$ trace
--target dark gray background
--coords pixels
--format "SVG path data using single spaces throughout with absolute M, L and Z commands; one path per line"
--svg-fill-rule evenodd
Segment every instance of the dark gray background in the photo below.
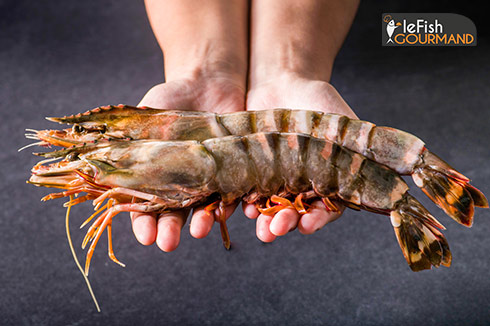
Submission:
M 147 89 L 163 80 L 162 58 L 149 26 L 142 1 L 0 1 L 0 92 L 1 122 L 0 179 L 2 183 L 0 230 L 0 324 L 53 325 L 166 324 L 385 325 L 446 325 L 451 324 L 482 325 L 490 323 L 490 239 L 490 211 L 478 208 L 473 228 L 468 229 L 455 223 L 418 191 L 412 191 L 447 227 L 446 233 L 454 258 L 451 268 L 412 273 L 403 258 L 388 218 L 364 212 L 347 211 L 341 219 L 309 237 L 293 232 L 271 244 L 263 244 L 255 237 L 255 223 L 238 212 L 228 221 L 234 249 L 227 253 L 222 247 L 217 227 L 203 240 L 192 239 L 185 225 L 180 247 L 174 253 L 164 254 L 156 246 L 144 247 L 135 241 L 127 215 L 121 215 L 114 223 L 115 248 L 118 258 L 128 265 L 124 270 L 107 258 L 105 241 L 101 241 L 93 259 L 90 278 L 103 312 L 97 313 L 80 274 L 72 260 L 65 236 L 63 200 L 42 203 L 38 200 L 49 191 L 25 184 L 30 168 L 38 160 L 26 151 L 17 154 L 16 149 L 30 142 L 23 138 L 24 128 L 40 129 L 54 126 L 42 118 L 74 113 L 105 104 L 137 104 Z M 412 132 L 426 141 L 428 147 L 470 178 L 485 193 L 490 194 L 489 149 L 490 46 L 482 9 L 467 1 L 455 6 L 442 2 L 414 1 L 409 5 L 391 1 L 362 2 L 350 34 L 336 62 L 332 82 L 362 119 Z M 451 12 L 466 15 L 474 21 L 479 32 L 477 47 L 393 48 L 380 46 L 380 26 L 383 12 Z M 85 257 L 79 246 L 84 233 L 77 227 L 91 211 L 90 204 L 73 208 L 72 234 L 81 260 Z

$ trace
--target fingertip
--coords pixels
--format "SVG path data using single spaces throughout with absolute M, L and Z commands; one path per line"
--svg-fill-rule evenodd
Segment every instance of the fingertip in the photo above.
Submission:
M 260 214 L 260 213 L 257 209 L 254 204 L 243 202 L 242 204 L 242 208 L 245 216 L 249 218 L 250 219 L 257 219 Z
M 273 218 L 272 216 L 264 215 L 265 214 L 260 214 L 257 219 L 256 226 L 256 234 L 259 239 L 263 242 L 268 243 L 273 241 L 276 239 L 276 235 L 272 234 L 270 230 L 270 224 Z
M 185 222 L 185 217 L 179 212 L 173 212 L 171 213 L 161 214 L 158 220 L 157 225 L 157 232 L 156 241 L 157 245 L 162 251 L 166 252 L 170 252 L 176 250 L 180 242 L 181 232 L 182 227 Z
M 297 226 L 300 216 L 296 210 L 290 208 L 286 208 L 278 212 L 273 218 L 270 224 L 270 232 L 277 236 L 282 236 L 293 230 Z
M 341 216 L 343 211 L 343 207 L 337 212 L 328 211 L 325 207 L 322 202 L 318 201 L 312 203 L 312 209 L 307 213 L 302 216 L 298 224 L 298 229 L 300 233 L 307 235 L 312 234 L 324 227 L 325 225 L 334 221 Z
M 133 232 L 138 242 L 142 244 L 147 246 L 152 244 L 155 242 L 157 229 L 156 228 L 156 217 L 151 215 L 141 213 L 133 212 L 130 214 L 131 216 Z
M 156 85 L 155 85 L 150 89 L 147 92 L 138 104 L 137 107 L 149 107 L 156 108 L 165 107 L 162 102 L 166 100 L 165 93 L 166 93 L 167 85 L 166 83 L 161 83 Z
M 180 235 L 181 231 L 180 228 L 176 228 L 172 225 L 163 222 L 163 225 L 159 225 L 158 229 L 158 234 L 156 240 L 157 245 L 162 251 L 166 252 L 170 252 L 175 250 L 178 246 L 180 242 Z
M 193 237 L 199 239 L 203 238 L 208 235 L 211 230 L 214 223 L 215 218 L 213 212 L 208 212 L 203 208 L 196 208 L 193 213 L 191 220 L 190 227 L 190 232 Z
M 219 214 L 219 209 L 211 211 L 206 211 L 205 207 L 199 207 L 194 209 L 190 226 L 190 232 L 192 236 L 198 239 L 203 238 L 209 234 L 216 219 L 217 214 Z M 239 203 L 233 203 L 225 206 L 225 219 L 228 219 L 232 215 L 238 204 Z

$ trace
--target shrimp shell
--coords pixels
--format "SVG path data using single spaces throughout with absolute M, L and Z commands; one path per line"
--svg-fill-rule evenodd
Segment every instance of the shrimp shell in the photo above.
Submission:
M 34 167 L 29 183 L 36 185 L 61 188 L 65 191 L 48 195 L 44 199 L 52 199 L 85 192 L 100 213 L 88 231 L 83 243 L 84 248 L 91 241 L 87 255 L 85 272 L 88 272 L 93 251 L 104 229 L 110 228 L 113 217 L 123 211 L 159 213 L 202 205 L 221 207 L 241 199 L 254 203 L 266 214 L 273 214 L 281 209 L 292 208 L 304 215 L 311 200 L 322 199 L 329 211 L 338 208 L 333 202 L 338 202 L 355 209 L 362 209 L 389 216 L 404 255 L 411 269 L 416 271 L 442 265 L 449 266 L 451 262 L 451 254 L 446 240 L 438 228 L 444 228 L 417 200 L 408 193 L 408 187 L 398 173 L 355 152 L 329 141 L 298 133 L 259 132 L 242 136 L 228 136 L 200 141 L 171 141 L 143 140 L 99 143 L 73 160 L 68 160 Z M 219 215 L 224 245 L 229 248 L 229 241 L 224 214 Z M 110 244 L 109 255 L 115 262 L 120 263 L 115 257 Z M 108 235 L 111 244 L 110 231 Z
M 173 140 L 202 140 L 230 135 L 245 135 L 258 132 L 297 132 L 328 140 L 345 147 L 379 163 L 385 165 L 403 175 L 411 175 L 416 185 L 421 188 L 426 195 L 458 223 L 469 227 L 473 224 L 474 207 L 489 208 L 488 202 L 483 194 L 469 183 L 470 180 L 426 148 L 424 142 L 417 137 L 406 132 L 389 127 L 377 126 L 369 122 L 349 118 L 341 115 L 305 110 L 276 109 L 219 114 L 204 112 L 182 111 L 168 111 L 149 108 L 139 108 L 120 104 L 116 106 L 105 106 L 75 115 L 48 119 L 59 123 L 74 124 L 73 129 L 39 131 L 36 137 L 47 143 L 66 147 L 104 139 L 150 139 Z

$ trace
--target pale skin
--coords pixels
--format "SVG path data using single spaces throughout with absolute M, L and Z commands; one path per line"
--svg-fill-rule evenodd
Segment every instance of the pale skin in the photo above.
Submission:
M 355 114 L 329 82 L 335 58 L 350 27 L 358 5 L 358 0 L 327 0 L 323 1 L 303 0 L 269 0 L 251 1 L 250 9 L 247 1 L 210 0 L 202 1 L 185 0 L 173 1 L 145 0 L 148 16 L 155 35 L 163 51 L 166 83 L 157 85 L 148 91 L 138 105 L 167 109 L 210 111 L 218 113 L 276 108 L 309 109 L 343 114 L 356 119 Z M 342 213 L 327 212 L 322 202 L 315 202 L 307 214 L 300 216 L 294 209 L 285 209 L 272 216 L 260 214 L 253 204 L 242 204 L 246 217 L 257 219 L 256 228 L 257 237 L 264 242 L 270 242 L 296 228 L 303 234 L 311 234 L 338 218 Z M 190 211 L 180 211 L 157 216 L 139 213 L 131 213 L 134 234 L 140 243 L 147 245 L 156 243 L 161 250 L 168 252 L 176 249 L 180 241 L 180 233 Z M 203 238 L 209 233 L 215 221 L 215 213 L 207 214 L 202 207 L 193 210 L 190 226 L 190 234 L 196 238 Z M 234 212 L 235 204 L 226 208 L 227 219 Z

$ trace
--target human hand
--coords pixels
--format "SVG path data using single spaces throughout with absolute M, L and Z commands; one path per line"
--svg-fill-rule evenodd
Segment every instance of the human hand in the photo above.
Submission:
M 359 0 L 338 0 L 318 1 L 314 0 L 252 1 L 250 39 L 250 52 L 247 101 L 246 106 L 247 110 L 258 110 L 276 108 L 307 109 L 341 114 L 354 118 L 357 117 L 329 82 L 334 60 L 349 29 L 358 6 Z M 327 212 L 323 202 L 317 201 L 312 204 L 310 211 L 302 216 L 292 209 L 283 209 L 274 216 L 263 215 L 251 204 L 243 204 L 244 214 L 250 218 L 257 218 L 257 237 L 264 242 L 271 242 L 278 236 L 282 236 L 297 227 L 302 234 L 310 234 L 339 217 L 343 209 L 336 213 Z
M 245 90 L 233 78 L 223 75 L 210 77 L 206 76 L 199 76 L 195 78 L 185 78 L 157 85 L 150 89 L 141 101 L 138 106 L 146 106 L 154 108 L 186 110 L 216 112 L 216 113 L 233 112 L 244 110 Z M 186 221 L 189 211 L 188 209 L 158 215 L 132 212 L 131 216 L 133 231 L 138 241 L 145 245 L 150 245 L 156 242 L 158 247 L 162 250 L 168 252 L 176 249 L 180 241 L 181 230 Z M 202 206 L 194 209 L 190 226 L 190 234 L 196 238 L 203 238 L 209 233 L 215 220 L 215 212 L 206 212 Z M 229 218 L 235 209 L 236 205 L 226 206 L 226 218 Z
M 221 1 L 207 0 L 203 3 L 190 0 L 169 1 L 145 0 L 149 20 L 156 38 L 164 54 L 164 66 L 166 83 L 157 85 L 150 89 L 138 105 L 166 109 L 205 111 L 221 113 L 244 110 L 247 64 L 247 0 L 229 1 Z M 186 220 L 189 210 L 183 210 L 156 216 L 151 214 L 131 213 L 134 234 L 140 243 L 147 245 L 156 243 L 161 250 L 169 252 L 176 249 L 180 241 L 181 230 Z M 189 232 L 196 238 L 206 237 L 212 227 L 215 217 L 215 212 L 206 213 L 202 208 L 194 208 Z M 226 219 L 231 215 L 236 206 L 225 207 Z
M 247 110 L 259 110 L 275 108 L 307 109 L 345 115 L 351 118 L 358 118 L 331 84 L 324 81 L 307 79 L 294 74 L 283 74 L 282 76 L 265 81 L 250 89 L 247 95 Z M 260 214 L 253 204 L 242 203 L 244 214 L 251 219 L 257 219 L 256 226 L 257 237 L 264 242 L 270 242 L 275 240 L 277 236 L 283 236 L 297 227 L 302 234 L 311 234 L 324 226 L 340 217 L 344 208 L 339 205 L 339 212 L 329 212 L 321 201 L 314 201 L 308 213 L 302 216 L 294 209 L 284 209 L 272 216 Z

